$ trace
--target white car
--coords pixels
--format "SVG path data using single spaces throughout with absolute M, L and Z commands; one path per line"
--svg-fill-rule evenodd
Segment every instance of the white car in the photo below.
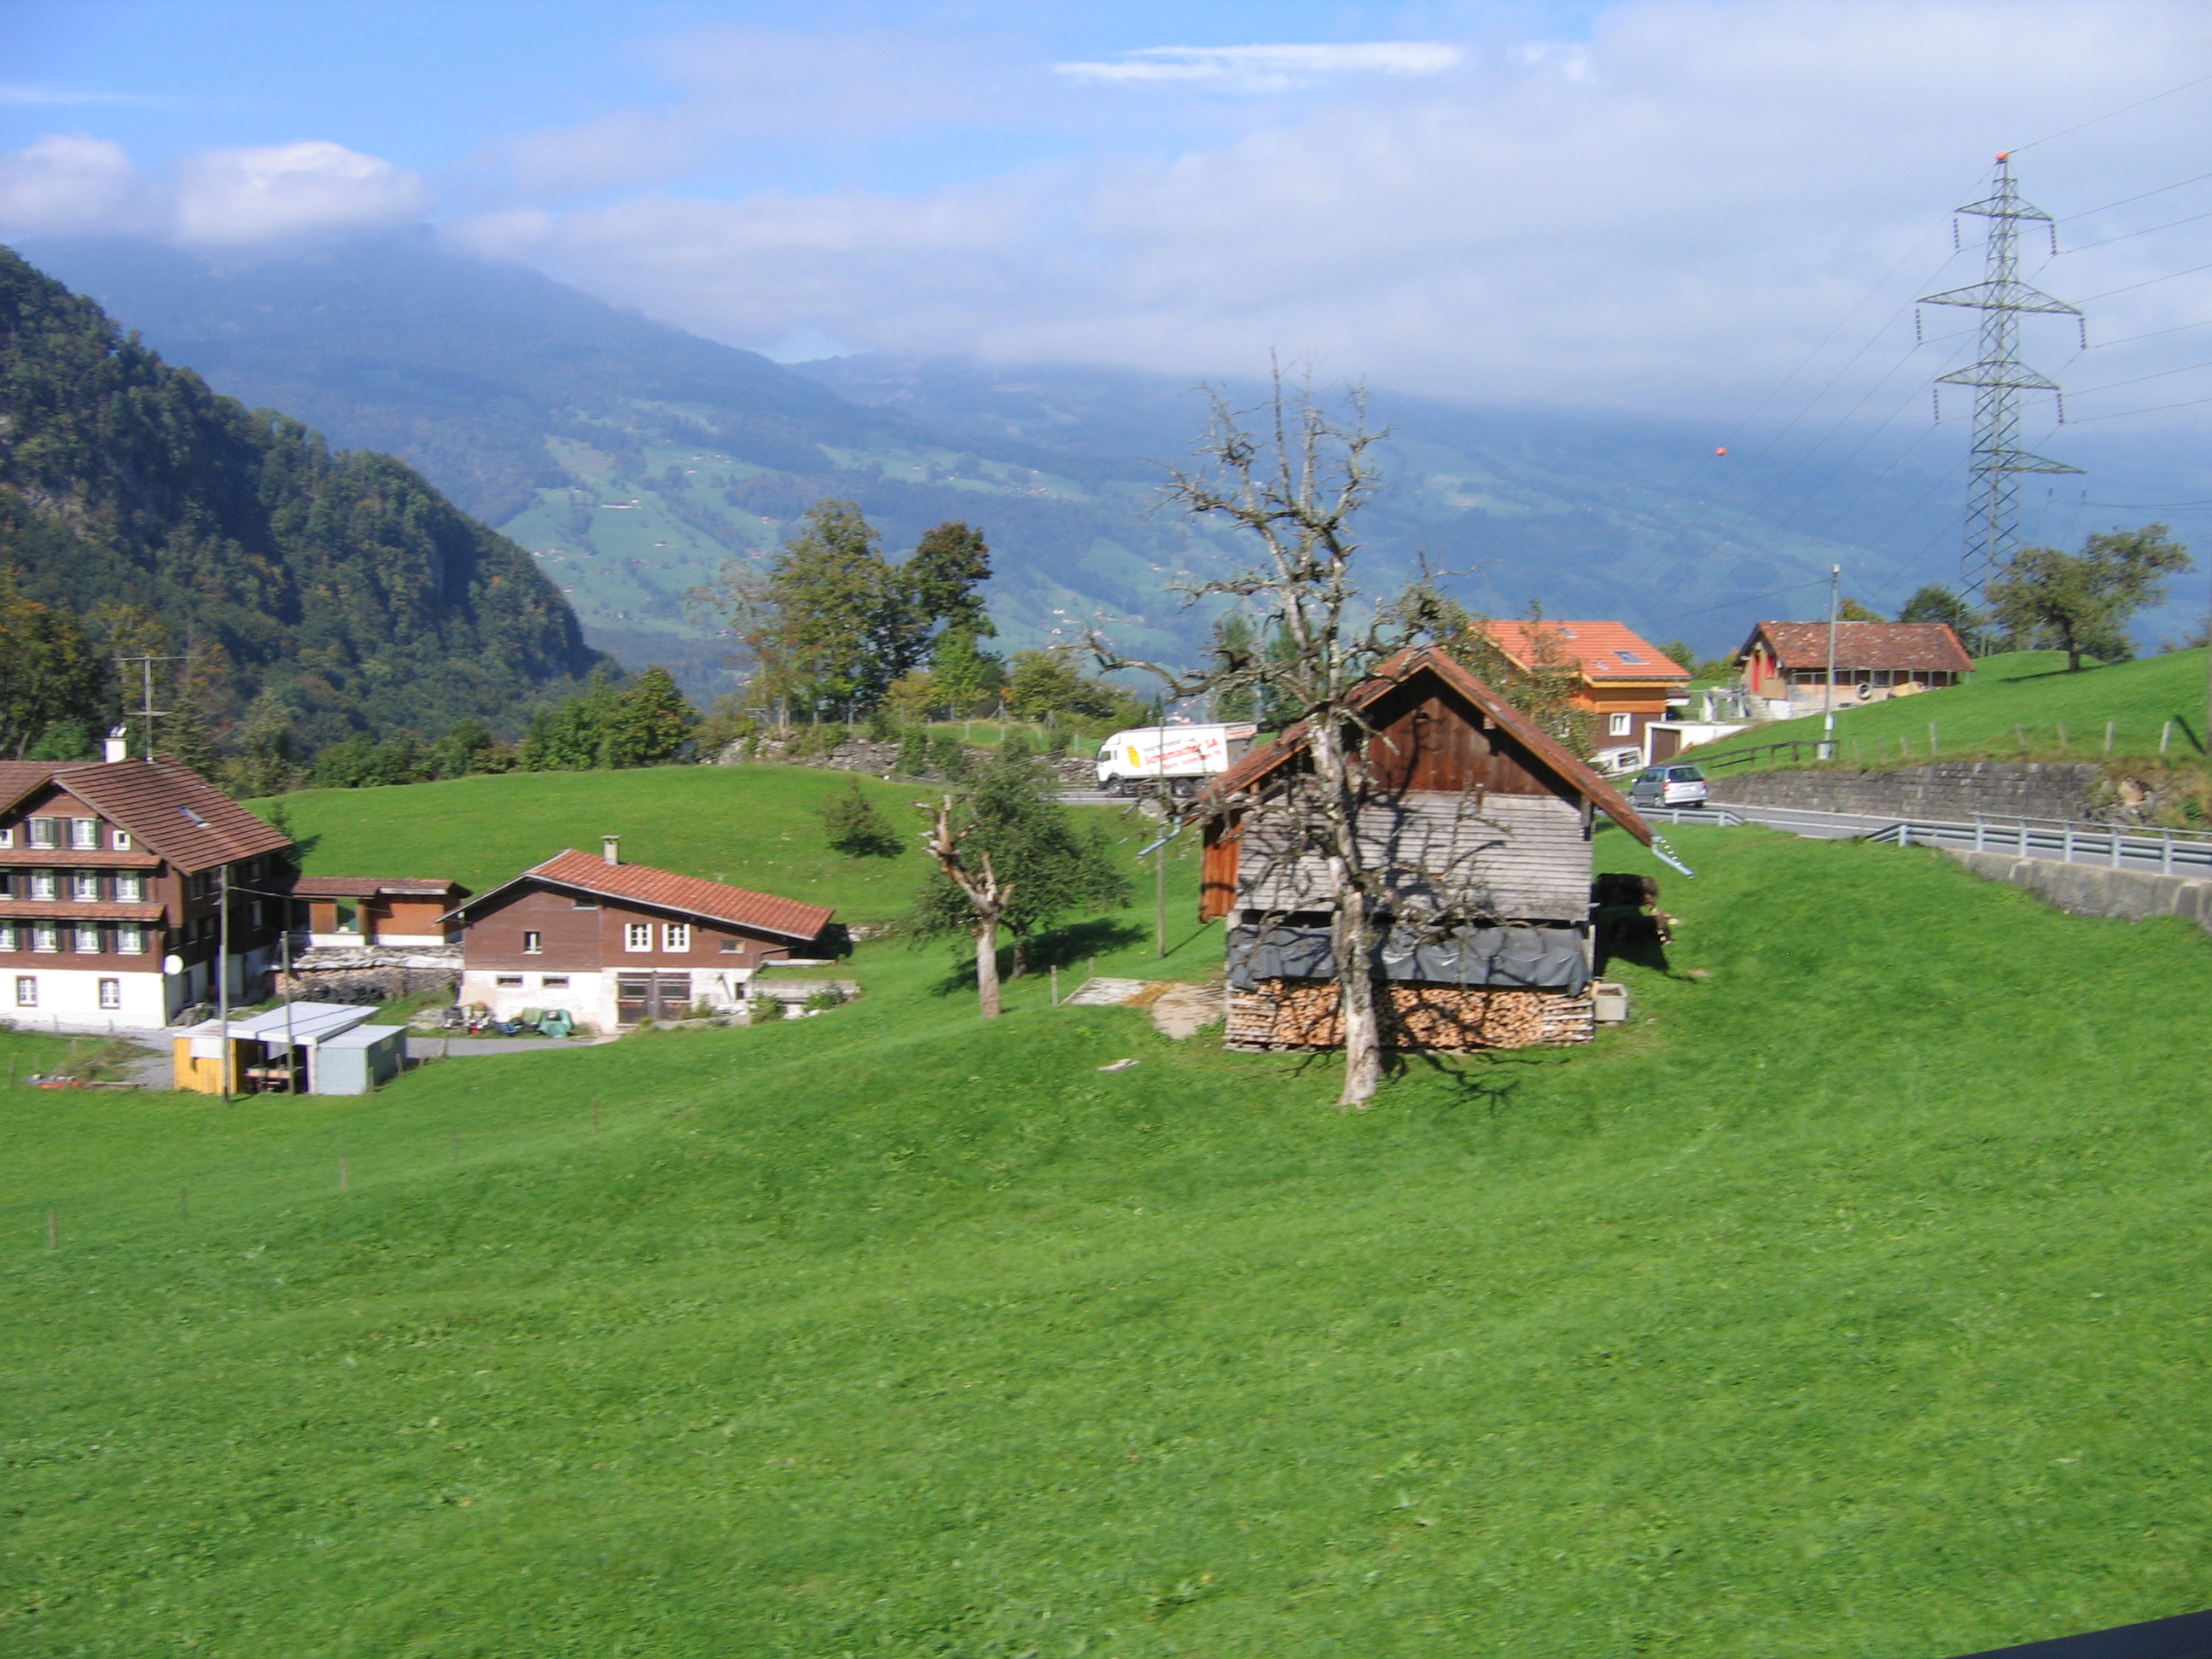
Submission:
M 1670 765 L 1647 769 L 1637 777 L 1627 793 L 1632 805 L 1640 806 L 1682 807 L 1704 805 L 1709 796 L 1708 786 L 1701 772 L 1693 765 Z

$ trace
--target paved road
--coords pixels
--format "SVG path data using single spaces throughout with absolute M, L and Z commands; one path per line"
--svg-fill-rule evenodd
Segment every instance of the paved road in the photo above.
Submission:
M 1711 805 L 1735 813 L 1745 819 L 1811 838 L 1850 838 L 1871 833 L 1899 822 L 1894 815 L 1851 814 L 1759 805 L 1744 805 L 1717 800 Z

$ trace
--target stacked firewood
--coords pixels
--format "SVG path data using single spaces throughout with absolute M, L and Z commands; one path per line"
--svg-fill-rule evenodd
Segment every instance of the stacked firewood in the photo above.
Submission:
M 1589 1041 L 1592 1028 L 1589 997 L 1534 990 L 1467 988 L 1426 983 L 1391 985 L 1383 1012 L 1386 1040 L 1393 1048 L 1442 1051 L 1473 1048 L 1514 1048 L 1550 1042 Z M 1228 1038 L 1236 1047 L 1328 1048 L 1342 1045 L 1340 994 L 1334 981 L 1278 980 L 1231 997 Z

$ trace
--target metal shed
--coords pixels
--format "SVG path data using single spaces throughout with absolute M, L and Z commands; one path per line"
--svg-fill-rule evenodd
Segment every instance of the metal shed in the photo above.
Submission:
M 215 1094 L 222 1089 L 225 1036 L 232 1048 L 230 1084 L 240 1092 L 323 1092 L 319 1084 L 318 1050 L 330 1041 L 368 1021 L 374 1010 L 360 1006 L 298 1002 L 222 1024 L 210 1019 L 174 1037 L 174 1085 L 178 1090 Z
M 399 1025 L 362 1024 L 324 1040 L 317 1046 L 311 1092 L 320 1096 L 366 1094 L 397 1076 L 404 1066 L 406 1028 Z

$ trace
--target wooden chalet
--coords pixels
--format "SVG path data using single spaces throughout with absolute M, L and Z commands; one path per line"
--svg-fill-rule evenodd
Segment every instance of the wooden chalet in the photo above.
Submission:
M 605 836 L 599 857 L 570 849 L 461 904 L 444 920 L 463 933 L 462 1002 L 487 1007 L 495 1019 L 514 1019 L 528 1010 L 563 1012 L 599 1032 L 684 1013 L 698 1006 L 726 1011 L 742 1004 L 754 972 L 770 963 L 823 957 L 835 950 L 830 908 L 620 860 L 618 838 Z
M 1960 684 L 1973 671 L 1975 662 L 1949 625 L 1940 623 L 1848 622 L 1834 625 L 1835 701 L 1839 707 Z M 1758 623 L 1735 659 L 1749 693 L 1802 714 L 1821 707 L 1827 697 L 1829 623 L 1764 621 Z
M 1394 656 L 1355 692 L 1371 784 L 1360 816 L 1362 836 L 1391 893 L 1381 963 L 1390 989 L 1383 1016 L 1389 1041 L 1401 1048 L 1442 1049 L 1588 1041 L 1593 1028 L 1591 899 L 1594 830 L 1601 812 L 1648 845 L 1652 833 L 1620 793 L 1444 652 L 1423 647 Z M 1336 1047 L 1342 1041 L 1331 930 L 1336 905 L 1322 859 L 1291 807 L 1308 769 L 1304 728 L 1293 726 L 1274 746 L 1255 752 L 1216 780 L 1199 802 L 1206 821 L 1200 917 L 1226 921 L 1231 1046 L 1256 1048 Z
M 290 839 L 172 759 L 123 759 L 114 743 L 106 762 L 0 762 L 0 998 L 11 1018 L 62 1030 L 161 1029 L 190 1005 L 216 1000 L 220 972 L 234 1001 L 255 999 L 276 957 L 289 906 Z

